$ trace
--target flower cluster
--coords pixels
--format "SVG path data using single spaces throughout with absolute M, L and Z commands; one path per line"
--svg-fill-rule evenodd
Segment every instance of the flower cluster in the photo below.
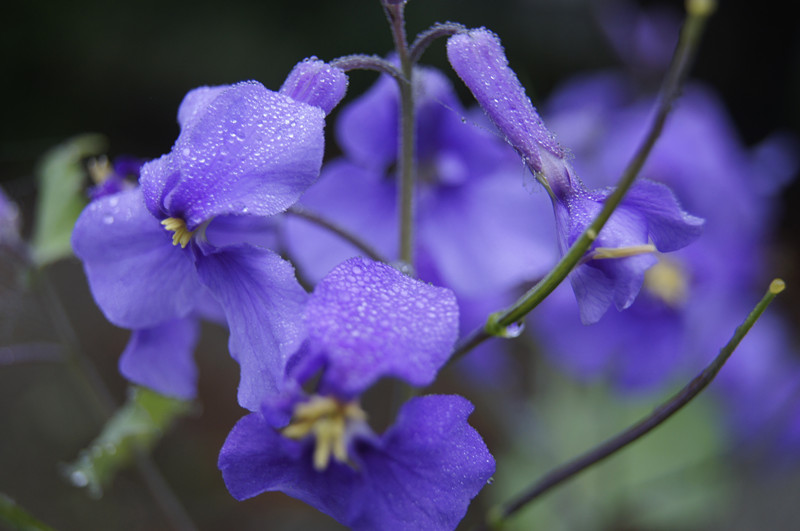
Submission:
M 225 325 L 229 332 L 229 353 L 240 365 L 239 404 L 249 412 L 231 429 L 217 462 L 229 492 L 239 501 L 273 490 L 298 498 L 354 529 L 454 529 L 495 470 L 495 461 L 479 433 L 466 422 L 474 406 L 462 396 L 437 394 L 413 397 L 393 412 L 393 423 L 380 434 L 369 423 L 368 391 L 380 380 L 391 377 L 396 385 L 429 386 L 451 358 L 462 332 L 481 327 L 489 313 L 515 299 L 520 287 L 545 276 L 588 228 L 614 192 L 598 175 L 618 175 L 632 142 L 639 139 L 644 107 L 604 108 L 595 104 L 602 95 L 621 106 L 606 77 L 572 85 L 554 99 L 549 120 L 571 153 L 550 132 L 509 65 L 498 37 L 484 28 L 447 30 L 447 59 L 486 114 L 463 108 L 445 72 L 408 63 L 408 57 L 361 58 L 384 72 L 372 88 L 340 110 L 334 132 L 343 155 L 323 164 L 326 118 L 345 96 L 348 79 L 341 62 L 309 58 L 296 66 L 277 93 L 254 81 L 190 90 L 178 109 L 179 136 L 169 153 L 141 165 L 97 166 L 98 185 L 75 226 L 71 242 L 85 269 L 94 298 L 110 322 L 133 332 L 119 364 L 127 379 L 170 396 L 191 400 L 197 394 L 197 369 L 192 358 L 202 318 Z M 716 271 L 713 261 L 752 251 L 767 205 L 721 180 L 723 175 L 758 163 L 725 144 L 703 169 L 683 131 L 716 126 L 706 95 L 693 89 L 641 179 L 634 183 L 569 275 L 574 298 L 557 291 L 533 330 L 559 362 L 581 375 L 612 372 L 616 379 L 630 386 L 661 382 L 679 363 L 674 353 L 712 350 L 720 343 L 717 330 L 731 330 L 728 314 L 740 304 L 725 297 L 746 276 L 729 266 L 730 277 L 702 283 Z M 395 169 L 413 163 L 413 264 L 403 264 L 399 242 L 407 234 Z M 403 160 L 399 142 L 407 93 L 411 91 L 415 161 Z M 682 194 L 699 173 L 721 185 L 708 196 Z M 719 316 L 719 327 L 700 331 L 686 301 L 700 299 L 691 311 Z M 589 323 L 617 323 L 603 340 L 584 343 Z M 743 371 L 730 376 L 731 394 L 756 387 Z M 717 219 L 721 194 L 741 208 L 731 219 Z M 471 375 L 490 380 L 499 363 L 495 356 Z M 532 194 L 522 185 L 531 174 L 543 189 Z M 766 398 L 774 404 L 788 392 L 788 383 Z M 387 12 L 402 11 L 402 2 L 384 2 Z M 706 230 L 716 236 L 690 246 Z

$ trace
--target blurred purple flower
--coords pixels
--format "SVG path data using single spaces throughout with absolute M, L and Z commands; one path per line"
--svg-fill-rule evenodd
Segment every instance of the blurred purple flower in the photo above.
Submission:
M 264 225 L 264 218 L 285 210 L 317 179 L 324 146 L 323 132 L 325 111 L 313 104 L 323 100 L 327 107 L 331 100 L 325 92 L 305 91 L 306 102 L 267 90 L 257 82 L 245 82 L 230 86 L 204 87 L 188 92 L 177 113 L 182 130 L 171 152 L 141 167 L 141 186 L 92 201 L 77 221 L 71 243 L 82 261 L 95 299 L 111 323 L 158 336 L 133 338 L 124 366 L 129 374 L 153 375 L 148 366 L 153 358 L 151 345 L 159 345 L 159 337 L 170 344 L 186 345 L 191 335 L 184 327 L 170 331 L 163 328 L 207 306 L 209 294 L 222 306 L 231 333 L 230 350 L 243 369 L 238 398 L 243 406 L 257 408 L 262 394 L 276 390 L 286 358 L 295 349 L 301 335 L 299 320 L 307 295 L 295 279 L 293 267 L 270 250 L 241 239 Z M 172 394 L 186 395 L 193 365 L 177 354 L 162 364 L 173 371 L 176 384 Z M 341 94 L 346 81 L 325 84 Z M 328 67 L 328 76 L 345 79 L 342 71 Z M 160 380 L 168 388 L 169 376 Z
M 415 226 L 417 230 L 415 268 L 421 278 L 452 288 L 460 297 L 482 297 L 542 276 L 557 258 L 552 235 L 552 219 L 543 213 L 544 194 L 532 195 L 523 190 L 518 159 L 481 118 L 465 113 L 449 81 L 438 70 L 418 67 L 414 77 L 418 121 L 416 146 L 418 176 Z M 302 197 L 302 205 L 363 238 L 385 257 L 397 258 L 397 185 L 394 173 L 397 160 L 399 95 L 395 80 L 383 75 L 371 89 L 340 112 L 335 133 L 345 155 L 325 165 L 319 182 Z M 287 223 L 289 253 L 305 275 L 315 282 L 337 263 L 358 253 L 347 243 L 302 219 L 290 218 Z
M 229 490 L 239 501 L 269 491 L 281 491 L 304 501 L 354 529 L 453 529 L 463 517 L 470 500 L 478 493 L 494 471 L 494 461 L 478 433 L 465 422 L 473 406 L 459 396 L 436 395 L 414 398 L 403 406 L 394 425 L 379 437 L 367 426 L 365 413 L 355 399 L 379 378 L 393 375 L 418 386 L 429 383 L 451 352 L 457 333 L 457 307 L 452 292 L 411 279 L 388 266 L 356 257 L 338 266 L 318 284 L 305 312 L 308 341 L 292 361 L 282 396 L 266 401 L 261 411 L 242 418 L 230 433 L 220 453 L 219 466 Z M 315 394 L 309 397 L 299 388 L 320 370 L 321 376 Z
M 684 249 L 666 256 L 658 256 L 658 263 L 645 273 L 644 290 L 628 311 L 604 316 L 596 325 L 584 327 L 572 316 L 563 292 L 557 292 L 543 304 L 533 327 L 551 360 L 582 379 L 605 378 L 626 390 L 648 390 L 695 374 L 730 337 L 766 283 L 764 242 L 769 241 L 779 207 L 774 195 L 797 169 L 796 141 L 784 134 L 774 134 L 753 149 L 743 146 L 719 98 L 709 89 L 695 84 L 687 86 L 642 172 L 643 177 L 671 185 L 686 205 L 706 219 L 703 237 Z M 742 447 L 774 450 L 796 448 L 800 440 L 800 392 L 797 385 L 800 366 L 794 358 L 786 324 L 770 310 L 746 337 L 711 388 L 723 400 L 729 421 Z M 653 97 L 638 95 L 631 82 L 618 74 L 603 73 L 574 79 L 556 92 L 548 105 L 548 121 L 561 138 L 575 149 L 575 165 L 594 187 L 609 184 L 609 177 L 620 173 L 643 134 Z

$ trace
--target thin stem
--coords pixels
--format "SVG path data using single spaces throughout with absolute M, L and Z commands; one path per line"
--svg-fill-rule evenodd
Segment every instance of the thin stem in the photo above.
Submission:
M 373 260 L 386 263 L 390 262 L 370 245 L 364 241 L 333 222 L 325 218 L 298 205 L 286 209 L 286 213 L 306 220 L 319 226 L 335 234 L 349 243 Z
M 415 131 L 416 115 L 413 86 L 413 70 L 414 64 L 409 54 L 404 18 L 404 2 L 394 4 L 384 3 L 384 9 L 390 25 L 404 80 L 398 83 L 400 95 L 400 115 L 398 157 L 399 193 L 399 227 L 400 233 L 399 260 L 409 266 L 413 266 L 414 260 L 415 162 Z
M 487 528 L 495 529 L 507 518 L 548 491 L 613 454 L 642 437 L 663 423 L 690 402 L 711 383 L 742 340 L 777 295 L 785 289 L 785 284 L 781 279 L 774 279 L 767 292 L 747 317 L 741 325 L 737 327 L 731 339 L 705 369 L 680 390 L 654 410 L 651 414 L 617 435 L 584 454 L 544 475 L 541 479 L 504 507 L 490 511 Z
M 66 312 L 56 291 L 44 270 L 35 269 L 41 290 L 46 299 L 43 304 L 49 313 L 57 332 L 66 348 L 68 365 L 92 398 L 91 402 L 97 411 L 98 418 L 102 421 L 106 420 L 114 411 L 116 404 L 108 388 L 89 358 L 85 356 Z M 153 462 L 150 456 L 142 453 L 137 458 L 137 469 L 154 500 L 174 527 L 186 531 L 192 531 L 196 529 L 187 512 Z
M 635 181 L 661 133 L 667 118 L 679 94 L 697 49 L 706 20 L 713 10 L 713 2 L 709 0 L 688 0 L 687 5 L 688 13 L 669 69 L 662 87 L 655 114 L 646 135 L 623 172 L 614 190 L 606 199 L 598 215 L 568 250 L 553 269 L 510 307 L 492 314 L 483 329 L 474 330 L 459 343 L 450 359 L 452 363 L 490 337 L 502 334 L 506 327 L 519 322 L 548 296 L 566 277 L 582 258 Z
M 357 70 L 370 70 L 388 74 L 400 82 L 407 82 L 402 73 L 393 63 L 375 55 L 354 54 L 333 59 L 329 64 L 338 68 L 344 71 Z
M 411 44 L 409 53 L 412 63 L 415 64 L 419 61 L 422 55 L 432 42 L 441 37 L 451 36 L 461 32 L 466 31 L 466 27 L 459 23 L 448 22 L 446 23 L 439 23 L 435 24 L 425 31 L 417 35 L 413 43 Z

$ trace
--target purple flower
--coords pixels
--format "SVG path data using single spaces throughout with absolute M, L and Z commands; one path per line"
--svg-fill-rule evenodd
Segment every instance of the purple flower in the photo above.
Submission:
M 267 90 L 257 82 L 245 82 L 230 86 L 198 88 L 187 94 L 177 114 L 182 130 L 171 152 L 142 166 L 140 187 L 97 199 L 86 208 L 77 221 L 72 240 L 76 254 L 83 262 L 93 295 L 108 319 L 114 324 L 136 330 L 155 330 L 205 308 L 210 294 L 223 308 L 231 334 L 230 352 L 243 368 L 238 399 L 243 406 L 257 408 L 263 394 L 276 390 L 286 359 L 301 338 L 300 317 L 307 295 L 295 279 L 293 267 L 270 250 L 243 240 L 256 227 L 263 227 L 265 218 L 288 208 L 317 177 L 323 153 L 324 110 L 314 105 L 320 99 L 331 105 L 325 92 L 305 91 L 306 102 Z M 147 375 L 153 349 L 147 347 L 160 341 L 145 337 L 131 348 L 125 364 L 130 372 Z M 175 372 L 176 394 L 184 394 L 192 377 L 182 356 L 162 360 L 164 369 Z M 187 340 L 187 332 L 182 329 L 161 337 L 166 341 Z M 343 72 L 327 67 L 327 76 L 344 78 Z M 342 82 L 325 85 L 340 92 Z M 169 383 L 169 375 L 160 380 Z
M 587 190 L 578 178 L 561 147 L 545 126 L 508 63 L 498 37 L 484 28 L 451 36 L 448 42 L 448 57 L 453 67 L 495 124 L 519 153 L 525 163 L 550 194 L 555 212 L 557 235 L 563 253 L 589 225 L 612 190 Z M 700 233 L 704 221 L 683 211 L 671 191 L 663 185 L 642 181 L 635 185 L 598 235 L 583 261 L 569 276 L 578 302 L 582 321 L 588 323 L 597 321 L 612 303 L 620 310 L 627 308 L 634 300 L 641 286 L 645 270 L 656 262 L 649 254 L 657 250 L 664 252 L 674 251 L 693 241 Z
M 2 188 L 0 188 L 0 245 L 12 243 L 15 244 L 20 240 L 20 222 L 19 211 L 17 205 L 7 197 Z
M 145 161 L 134 157 L 124 156 L 115 159 L 112 165 L 105 156 L 92 160 L 89 165 L 89 173 L 95 185 L 89 189 L 89 196 L 92 201 L 108 195 L 112 195 L 127 189 L 133 188 L 138 181 L 141 167 Z
M 281 491 L 304 501 L 354 529 L 453 529 L 463 517 L 470 500 L 478 493 L 494 471 L 494 461 L 477 432 L 466 423 L 473 406 L 462 397 L 437 395 L 414 398 L 402 407 L 395 422 L 382 436 L 373 433 L 356 398 L 382 376 L 396 376 L 416 385 L 428 384 L 450 353 L 457 334 L 457 307 L 452 292 L 410 279 L 388 266 L 356 257 L 338 266 L 318 284 L 305 313 L 308 341 L 291 362 L 282 396 L 267 400 L 260 412 L 243 417 L 230 433 L 220 453 L 219 465 L 230 493 L 241 500 L 269 491 Z M 308 396 L 300 388 L 319 370 L 323 371 L 314 395 Z
M 417 117 L 417 185 L 415 266 L 420 278 L 452 288 L 460 297 L 483 297 L 544 275 L 556 258 L 552 217 L 530 204 L 547 201 L 543 193 L 531 195 L 522 187 L 519 161 L 481 116 L 465 112 L 444 74 L 428 67 L 415 70 Z M 341 110 L 335 133 L 345 155 L 324 165 L 320 181 L 301 198 L 303 205 L 364 239 L 384 256 L 397 259 L 397 185 L 394 173 L 397 160 L 399 95 L 395 80 L 383 75 L 368 92 Z M 311 281 L 321 279 L 334 265 L 359 253 L 335 236 L 301 219 L 289 218 L 287 224 L 289 254 Z

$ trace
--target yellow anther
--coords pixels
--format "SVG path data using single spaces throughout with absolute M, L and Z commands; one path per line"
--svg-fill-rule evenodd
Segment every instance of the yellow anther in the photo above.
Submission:
M 316 470 L 321 471 L 325 470 L 329 464 L 332 457 L 340 462 L 347 462 L 346 436 L 348 424 L 357 421 L 362 422 L 366 420 L 366 414 L 356 402 L 344 404 L 331 397 L 314 396 L 308 401 L 297 405 L 291 423 L 280 432 L 286 437 L 297 440 L 313 435 L 315 439 L 315 446 L 313 456 L 313 465 Z
M 185 221 L 179 218 L 170 217 L 161 221 L 162 226 L 169 231 L 174 232 L 172 239 L 173 245 L 179 245 L 183 248 L 185 248 L 195 231 L 189 231 L 186 226 Z
M 602 247 L 596 247 L 591 253 L 590 258 L 595 259 L 606 259 L 623 258 L 656 252 L 656 247 L 652 244 L 646 244 L 644 245 L 640 245 L 616 248 Z
M 113 168 L 107 157 L 103 155 L 99 157 L 91 159 L 88 163 L 87 168 L 91 180 L 96 184 L 103 184 L 113 172 Z
M 645 272 L 644 286 L 646 290 L 672 307 L 678 307 L 684 303 L 688 295 L 689 288 L 688 279 L 681 266 L 677 263 L 661 257 L 658 263 Z

